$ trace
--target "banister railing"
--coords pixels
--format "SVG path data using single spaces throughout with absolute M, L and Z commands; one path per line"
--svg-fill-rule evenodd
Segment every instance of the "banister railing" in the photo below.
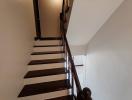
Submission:
M 73 96 L 73 99 L 76 100 L 92 100 L 91 95 L 91 91 L 90 89 L 86 87 L 87 88 L 82 89 L 78 76 L 74 62 L 72 56 L 68 42 L 66 35 L 67 31 L 70 18 L 72 8 L 73 2 L 75 0 L 63 0 L 62 12 L 60 14 L 60 29 L 62 34 L 62 38 L 63 48 L 65 52 L 66 68 L 67 69 L 69 73 L 68 74 L 68 78 L 70 81 L 71 86 L 72 88 L 71 92 Z
M 78 76 L 74 62 L 72 56 L 68 42 L 66 36 L 66 34 L 63 34 L 62 37 L 63 43 L 63 47 L 65 48 L 63 48 L 65 52 L 66 67 L 66 69 L 67 69 L 69 73 L 68 74 L 68 79 L 70 80 L 71 88 L 72 86 L 72 91 L 71 92 L 74 98 L 74 100 L 92 100 L 91 95 L 91 90 L 90 89 L 86 87 L 87 88 L 82 89 Z
M 63 43 L 64 41 L 63 45 L 65 45 L 65 53 L 68 53 L 65 55 L 67 55 L 69 60 L 66 59 L 69 64 L 70 61 L 71 67 L 72 76 L 74 77 L 77 88 L 77 92 L 82 91 L 81 85 L 77 74 L 77 71 L 76 71 L 74 62 L 72 58 L 72 56 L 69 45 L 67 40 L 66 35 L 63 35 L 63 41 L 64 39 Z

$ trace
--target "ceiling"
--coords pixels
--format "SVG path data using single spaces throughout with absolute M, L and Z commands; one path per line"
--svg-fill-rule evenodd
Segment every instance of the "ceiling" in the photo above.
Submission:
M 120 5 L 124 0 L 74 0 L 74 3 L 71 15 L 71 17 L 68 30 L 68 35 L 67 33 L 68 40 L 70 45 L 86 45 L 92 38 L 105 22 L 109 19 L 112 14 Z

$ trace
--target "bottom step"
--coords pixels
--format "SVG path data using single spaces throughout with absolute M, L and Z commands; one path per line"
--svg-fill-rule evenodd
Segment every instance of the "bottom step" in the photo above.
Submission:
M 52 99 L 54 100 L 53 98 L 59 98 L 59 97 L 63 97 L 69 95 L 69 91 L 72 91 L 70 89 L 66 89 L 66 90 L 55 91 L 57 92 L 43 93 L 44 94 L 32 95 L 32 96 L 27 96 L 27 97 L 20 97 L 20 98 L 18 98 L 18 100 L 50 100 L 51 99 L 52 100 Z M 69 98 L 68 100 L 70 100 Z M 56 99 L 55 99 L 56 100 Z M 59 100 L 59 99 L 58 100 Z M 61 100 L 61 99 L 60 99 Z M 63 99 L 62 100 L 63 100 Z M 64 99 L 65 100 L 65 99 Z
M 19 97 L 22 97 L 34 95 L 45 93 L 56 92 L 54 91 L 59 91 L 67 89 L 70 89 L 70 85 L 69 80 L 61 80 L 59 81 L 54 81 L 50 82 L 40 83 L 35 84 L 25 85 L 20 94 L 19 93 Z

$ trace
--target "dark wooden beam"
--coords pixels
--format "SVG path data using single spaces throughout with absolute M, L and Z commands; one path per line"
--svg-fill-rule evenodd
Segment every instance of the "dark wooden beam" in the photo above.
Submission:
M 41 37 L 41 30 L 40 21 L 39 8 L 38 0 L 33 0 L 34 12 L 35 19 L 36 31 L 36 35 L 35 39 L 40 39 Z

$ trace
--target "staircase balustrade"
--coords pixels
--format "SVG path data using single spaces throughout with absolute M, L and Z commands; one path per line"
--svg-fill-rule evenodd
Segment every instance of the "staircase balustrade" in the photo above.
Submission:
M 71 83 L 72 87 L 72 91 L 73 99 L 76 100 L 92 100 L 91 95 L 91 91 L 90 89 L 86 87 L 87 88 L 82 89 L 79 79 L 76 69 L 72 56 L 69 45 L 67 39 L 66 35 L 67 31 L 70 18 L 71 13 L 74 0 L 63 0 L 62 12 L 60 14 L 60 29 L 62 34 L 62 38 L 64 47 L 63 48 L 65 52 L 66 66 L 66 67 L 69 72 L 68 77 Z

